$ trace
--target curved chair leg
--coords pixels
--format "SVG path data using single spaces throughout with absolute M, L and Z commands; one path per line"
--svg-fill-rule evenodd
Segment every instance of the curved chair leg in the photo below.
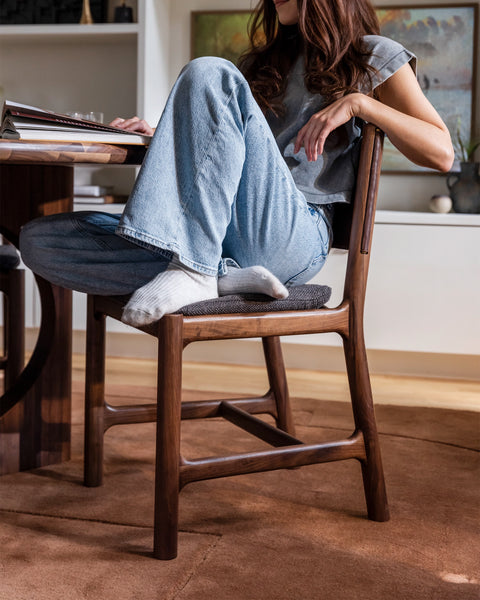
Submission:
M 389 521 L 389 512 L 377 429 L 365 346 L 363 336 L 355 338 L 344 339 L 344 348 L 352 405 L 356 427 L 363 433 L 366 453 L 366 460 L 361 463 L 366 502 L 369 519 L 377 521 Z
M 270 390 L 274 397 L 276 405 L 277 413 L 276 423 L 278 427 L 293 436 L 295 436 L 295 428 L 291 408 L 286 374 L 281 346 L 280 339 L 278 336 L 262 337 L 263 348 L 270 387 Z
M 105 411 L 104 394 L 105 366 L 105 316 L 96 314 L 94 307 L 95 298 L 88 295 L 87 324 L 87 332 L 85 404 L 84 465 L 84 484 L 89 487 L 101 486 L 103 479 L 103 452 Z

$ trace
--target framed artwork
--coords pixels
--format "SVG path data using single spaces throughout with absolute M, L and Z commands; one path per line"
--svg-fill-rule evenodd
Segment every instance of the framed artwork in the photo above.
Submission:
M 218 56 L 236 63 L 241 54 L 248 48 L 248 37 L 247 33 L 248 23 L 252 11 L 193 11 L 191 17 L 191 59 L 203 56 Z
M 475 75 L 477 46 L 477 5 L 469 4 L 452 6 L 385 7 L 377 9 L 382 34 L 401 43 L 418 56 L 417 77 L 423 92 L 440 114 L 449 129 L 454 141 L 459 131 L 463 140 L 471 139 L 474 123 Z M 409 161 L 386 139 L 383 162 L 383 171 L 398 172 L 421 172 L 434 173 L 434 171 L 417 166 Z
M 456 139 L 458 131 L 463 139 L 470 139 L 474 124 L 475 80 L 476 54 L 478 47 L 478 4 L 459 4 L 451 6 L 441 6 L 437 5 L 380 7 L 376 8 L 382 34 L 399 42 L 417 55 L 417 78 L 425 94 L 443 118 L 451 133 L 452 139 Z M 203 11 L 192 13 L 191 32 L 192 36 L 191 51 L 192 58 L 209 55 L 222 57 L 235 62 L 248 45 L 247 27 L 251 11 Z M 386 140 L 382 171 L 397 173 L 434 173 L 434 171 L 417 166 L 410 162 Z

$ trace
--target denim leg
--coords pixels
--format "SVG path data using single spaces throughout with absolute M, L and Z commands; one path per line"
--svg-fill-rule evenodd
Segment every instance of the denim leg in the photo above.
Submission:
M 28 223 L 22 228 L 20 238 L 20 248 L 23 262 L 36 273 L 54 284 L 81 292 L 103 295 L 127 295 L 144 285 L 168 267 L 169 259 L 139 247 L 115 234 L 120 215 L 84 211 L 53 215 L 36 219 Z
M 303 195 L 297 189 L 265 119 L 254 99 L 244 78 L 232 64 L 221 59 L 205 58 L 192 61 L 183 71 L 173 89 L 121 221 L 117 216 L 100 213 L 71 213 L 42 218 L 27 224 L 22 230 L 21 249 L 24 262 L 34 271 L 53 283 L 87 293 L 108 294 L 129 294 L 150 281 L 167 267 L 173 251 L 186 264 L 208 275 L 224 275 L 229 263 L 244 267 L 259 264 L 266 267 L 287 285 L 307 282 L 321 268 L 328 252 L 329 234 L 321 211 L 310 210 Z
M 255 101 L 245 79 L 232 63 L 218 58 L 200 58 L 189 63 L 181 73 L 171 93 L 117 230 L 119 235 L 155 252 L 175 252 L 183 263 L 200 272 L 213 276 L 225 274 L 229 259 L 241 267 L 262 264 L 285 282 L 299 282 L 311 278 L 320 267 L 328 251 L 328 233 L 326 225 L 310 212 L 304 197 L 297 189 L 264 116 Z

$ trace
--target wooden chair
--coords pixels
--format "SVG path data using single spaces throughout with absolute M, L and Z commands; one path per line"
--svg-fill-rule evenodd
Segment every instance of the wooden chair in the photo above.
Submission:
M 0 358 L 0 369 L 4 370 L 5 375 L 4 386 L 5 390 L 11 387 L 22 371 L 24 362 L 24 271 L 16 268 L 20 261 L 18 254 L 13 246 L 5 244 L 0 246 L 0 292 L 4 294 L 3 315 L 3 354 Z
M 157 421 L 155 486 L 154 557 L 161 559 L 173 559 L 177 553 L 178 508 L 179 492 L 186 484 L 201 480 L 355 458 L 361 463 L 368 518 L 384 522 L 389 516 L 363 333 L 363 309 L 384 134 L 371 125 L 365 125 L 354 201 L 352 206 L 337 207 L 334 227 L 335 235 L 334 246 L 349 248 L 343 301 L 335 308 L 322 308 L 328 291 L 324 286 L 307 285 L 292 289 L 288 300 L 267 300 L 263 297 L 226 297 L 185 307 L 177 314 L 166 315 L 160 321 L 139 329 L 158 338 L 158 384 L 156 405 L 112 407 L 104 402 L 105 316 L 120 319 L 124 302 L 122 298 L 93 296 L 88 299 L 85 450 L 85 485 L 96 486 L 102 483 L 104 433 L 111 425 L 152 421 Z M 279 336 L 319 333 L 337 332 L 343 340 L 355 425 L 353 435 L 333 443 L 305 444 L 295 437 Z M 270 388 L 269 392 L 260 398 L 181 402 L 182 378 L 182 350 L 188 344 L 195 341 L 262 337 Z M 228 456 L 189 460 L 180 454 L 180 431 L 181 419 L 222 417 L 272 445 L 272 449 Z M 267 412 L 275 417 L 276 428 L 253 415 Z

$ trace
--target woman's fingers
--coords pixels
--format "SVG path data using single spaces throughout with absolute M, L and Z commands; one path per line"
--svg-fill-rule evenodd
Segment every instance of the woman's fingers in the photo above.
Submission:
M 316 161 L 318 157 L 318 154 L 323 152 L 322 127 L 314 120 L 310 125 L 306 134 L 304 143 L 307 156 L 309 161 Z
M 125 119 L 118 117 L 112 121 L 108 124 L 113 127 L 117 127 L 121 128 L 122 125 L 125 120 Z
M 313 115 L 304 127 L 298 133 L 295 145 L 294 151 L 298 152 L 303 144 L 308 161 L 313 161 L 317 160 L 319 154 L 323 153 L 325 142 L 328 136 L 332 131 L 348 121 L 355 116 L 355 98 L 360 94 L 351 94 L 337 100 L 330 105 Z
M 135 118 L 128 120 L 124 124 L 124 128 L 128 131 L 136 132 L 148 135 L 153 135 L 153 129 L 146 121 L 142 119 Z
M 308 161 L 316 161 L 319 154 L 323 153 L 324 142 L 329 132 L 325 130 L 323 123 L 318 119 L 314 117 L 300 130 L 295 143 L 294 152 L 297 153 L 303 145 Z
M 137 117 L 133 117 L 128 119 L 126 119 L 118 117 L 117 118 L 113 120 L 110 124 L 111 126 L 118 127 L 124 129 L 126 129 L 136 122 L 140 121 L 141 120 Z
M 153 135 L 154 131 L 152 127 L 143 119 L 138 119 L 140 118 L 136 116 L 128 119 L 125 119 L 118 117 L 110 123 L 111 126 L 116 127 L 123 129 L 127 131 L 135 132 L 147 135 Z

